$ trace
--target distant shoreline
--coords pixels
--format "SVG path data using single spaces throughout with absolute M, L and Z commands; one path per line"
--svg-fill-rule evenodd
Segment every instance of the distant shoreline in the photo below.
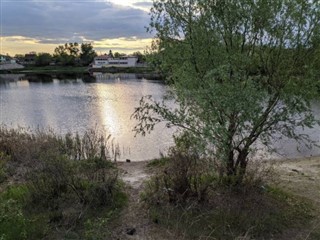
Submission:
M 59 73 L 91 73 L 95 72 L 110 73 L 131 73 L 148 74 L 152 74 L 160 76 L 161 74 L 157 73 L 154 69 L 147 67 L 120 67 L 98 68 L 81 67 L 73 66 L 46 66 L 42 67 L 32 66 L 27 66 L 23 68 L 7 69 L 2 69 L 1 68 L 0 73 L 7 73 L 5 74 L 12 73 L 49 73 L 54 73 L 52 74 Z

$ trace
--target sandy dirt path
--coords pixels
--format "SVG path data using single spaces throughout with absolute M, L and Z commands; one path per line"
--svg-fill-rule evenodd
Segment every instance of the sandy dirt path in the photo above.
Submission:
M 152 240 L 173 239 L 177 240 L 182 238 L 162 227 L 152 222 L 147 208 L 140 199 L 140 195 L 143 190 L 146 181 L 152 176 L 152 172 L 147 167 L 147 161 L 142 162 L 133 162 L 127 163 L 125 162 L 117 163 L 121 171 L 121 176 L 127 187 L 127 193 L 129 197 L 127 207 L 122 211 L 114 229 L 112 239 L 126 240 L 127 239 Z M 317 216 L 312 223 L 311 227 L 302 232 L 293 232 L 285 234 L 284 238 L 279 239 L 286 239 L 286 236 L 290 236 L 291 239 L 308 239 L 308 235 L 313 229 L 320 228 L 320 157 L 315 157 L 311 158 L 278 160 L 274 162 L 276 171 L 280 186 L 288 190 L 293 193 L 310 200 L 314 203 L 316 210 L 315 215 Z M 132 234 L 127 234 L 131 231 Z
M 152 173 L 147 167 L 148 160 L 141 162 L 129 162 L 131 163 L 123 162 L 117 164 L 121 172 L 121 176 L 123 180 L 127 185 L 128 203 L 121 213 L 119 218 L 116 222 L 116 226 L 113 232 L 112 239 L 126 240 L 127 239 L 148 240 L 177 239 L 174 234 L 151 221 L 148 210 L 140 198 L 142 192 L 146 181 L 151 177 Z
M 283 239 L 302 240 L 308 240 L 312 232 L 317 232 L 317 237 L 320 232 L 320 157 L 310 157 L 308 158 L 276 161 L 275 165 L 275 169 L 278 174 L 279 181 L 279 185 L 283 188 L 288 190 L 293 193 L 306 199 L 312 203 L 315 211 L 312 213 L 315 217 L 312 221 L 309 227 L 299 231 L 294 231 L 294 229 L 292 233 L 289 233 L 290 238 L 286 237 L 285 233 Z

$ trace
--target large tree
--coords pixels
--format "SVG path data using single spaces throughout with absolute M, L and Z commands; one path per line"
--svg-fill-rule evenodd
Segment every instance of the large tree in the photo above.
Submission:
M 72 65 L 70 66 L 76 65 L 76 61 L 79 56 L 79 45 L 76 41 L 75 43 L 66 43 L 63 45 L 59 45 L 59 46 L 55 48 L 54 55 L 55 58 L 58 63 L 65 66 L 68 65 Z
M 47 66 L 51 63 L 52 59 L 52 55 L 48 53 L 39 53 L 36 57 L 35 61 L 35 65 L 40 66 Z
M 80 61 L 81 59 L 82 64 L 86 66 L 87 65 L 91 63 L 97 55 L 91 44 L 92 43 L 82 43 L 81 46 Z
M 276 133 L 299 140 L 309 140 L 306 136 L 299 135 L 295 130 L 299 127 L 311 127 L 318 122 L 312 114 L 310 103 L 318 94 L 315 86 L 319 81 L 319 66 L 320 5 L 318 0 L 182 0 L 155 0 L 152 8 L 150 30 L 156 33 L 156 43 L 153 50 L 160 58 L 161 67 L 168 75 L 168 82 L 172 84 L 174 96 L 180 108 L 173 110 L 149 98 L 144 98 L 133 115 L 141 121 L 134 130 L 143 134 L 153 129 L 155 124 L 162 121 L 167 121 L 168 126 L 175 125 L 185 130 L 186 134 L 192 141 L 195 148 L 205 156 L 213 159 L 221 176 L 236 176 L 241 181 L 248 163 L 250 153 L 255 150 L 255 142 L 259 141 L 268 146 Z

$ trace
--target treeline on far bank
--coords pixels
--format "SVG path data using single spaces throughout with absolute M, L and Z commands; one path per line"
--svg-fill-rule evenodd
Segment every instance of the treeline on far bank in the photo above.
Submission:
M 65 43 L 64 45 L 60 45 L 56 47 L 53 54 L 47 53 L 45 52 L 36 54 L 35 52 L 23 55 L 24 54 L 16 54 L 15 59 L 20 63 L 27 65 L 32 65 L 40 67 L 56 65 L 61 66 L 87 66 L 92 63 L 94 59 L 98 54 L 93 48 L 92 43 L 80 43 L 75 42 L 73 43 Z M 143 62 L 146 60 L 145 55 L 138 51 L 130 54 L 137 57 L 139 62 Z M 108 54 L 116 58 L 126 56 L 126 54 L 117 52 L 113 53 L 111 49 Z

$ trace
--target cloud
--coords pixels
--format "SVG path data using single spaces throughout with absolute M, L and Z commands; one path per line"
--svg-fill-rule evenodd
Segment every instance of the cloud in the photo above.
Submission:
M 1 53 L 5 54 L 9 54 L 13 56 L 16 54 L 21 54 L 27 53 L 32 51 L 39 52 L 47 52 L 52 53 L 57 46 L 66 42 L 65 39 L 61 39 L 60 38 L 61 42 L 56 42 L 56 39 L 48 39 L 38 40 L 38 39 L 19 36 L 12 36 L 8 37 L 1 37 Z M 144 51 L 145 47 L 151 44 L 152 38 L 138 38 L 134 37 L 130 38 L 126 38 L 122 37 L 123 38 L 104 39 L 96 40 L 91 42 L 98 54 L 103 54 L 109 52 L 110 49 L 115 52 L 131 53 L 135 51 Z M 73 39 L 77 42 L 82 42 L 75 39 Z
M 134 37 L 132 38 L 126 38 L 106 39 L 102 39 L 98 41 L 94 41 L 93 44 L 94 48 L 99 52 L 107 52 L 111 49 L 114 51 L 124 52 L 127 53 L 131 53 L 134 51 L 139 51 L 144 50 L 146 46 L 150 45 L 152 40 L 151 38 L 141 39 Z
M 133 5 L 139 7 L 149 8 L 150 9 L 152 7 L 153 3 L 148 1 L 144 1 L 142 2 L 134 2 Z
M 150 36 L 146 32 L 144 27 L 148 25 L 149 17 L 146 11 L 128 6 L 121 6 L 110 2 L 80 1 L 45 1 L 8 1 L 2 2 L 2 36 L 22 36 L 35 39 L 42 43 L 57 43 L 76 40 L 79 41 L 95 41 L 107 38 L 130 38 L 134 37 L 141 38 L 149 38 Z M 147 3 L 141 2 L 136 2 L 137 5 L 144 5 Z
M 152 5 L 152 0 L 110 0 L 108 1 L 118 5 L 125 6 L 129 6 L 138 9 L 148 12 L 149 12 L 150 9 Z

